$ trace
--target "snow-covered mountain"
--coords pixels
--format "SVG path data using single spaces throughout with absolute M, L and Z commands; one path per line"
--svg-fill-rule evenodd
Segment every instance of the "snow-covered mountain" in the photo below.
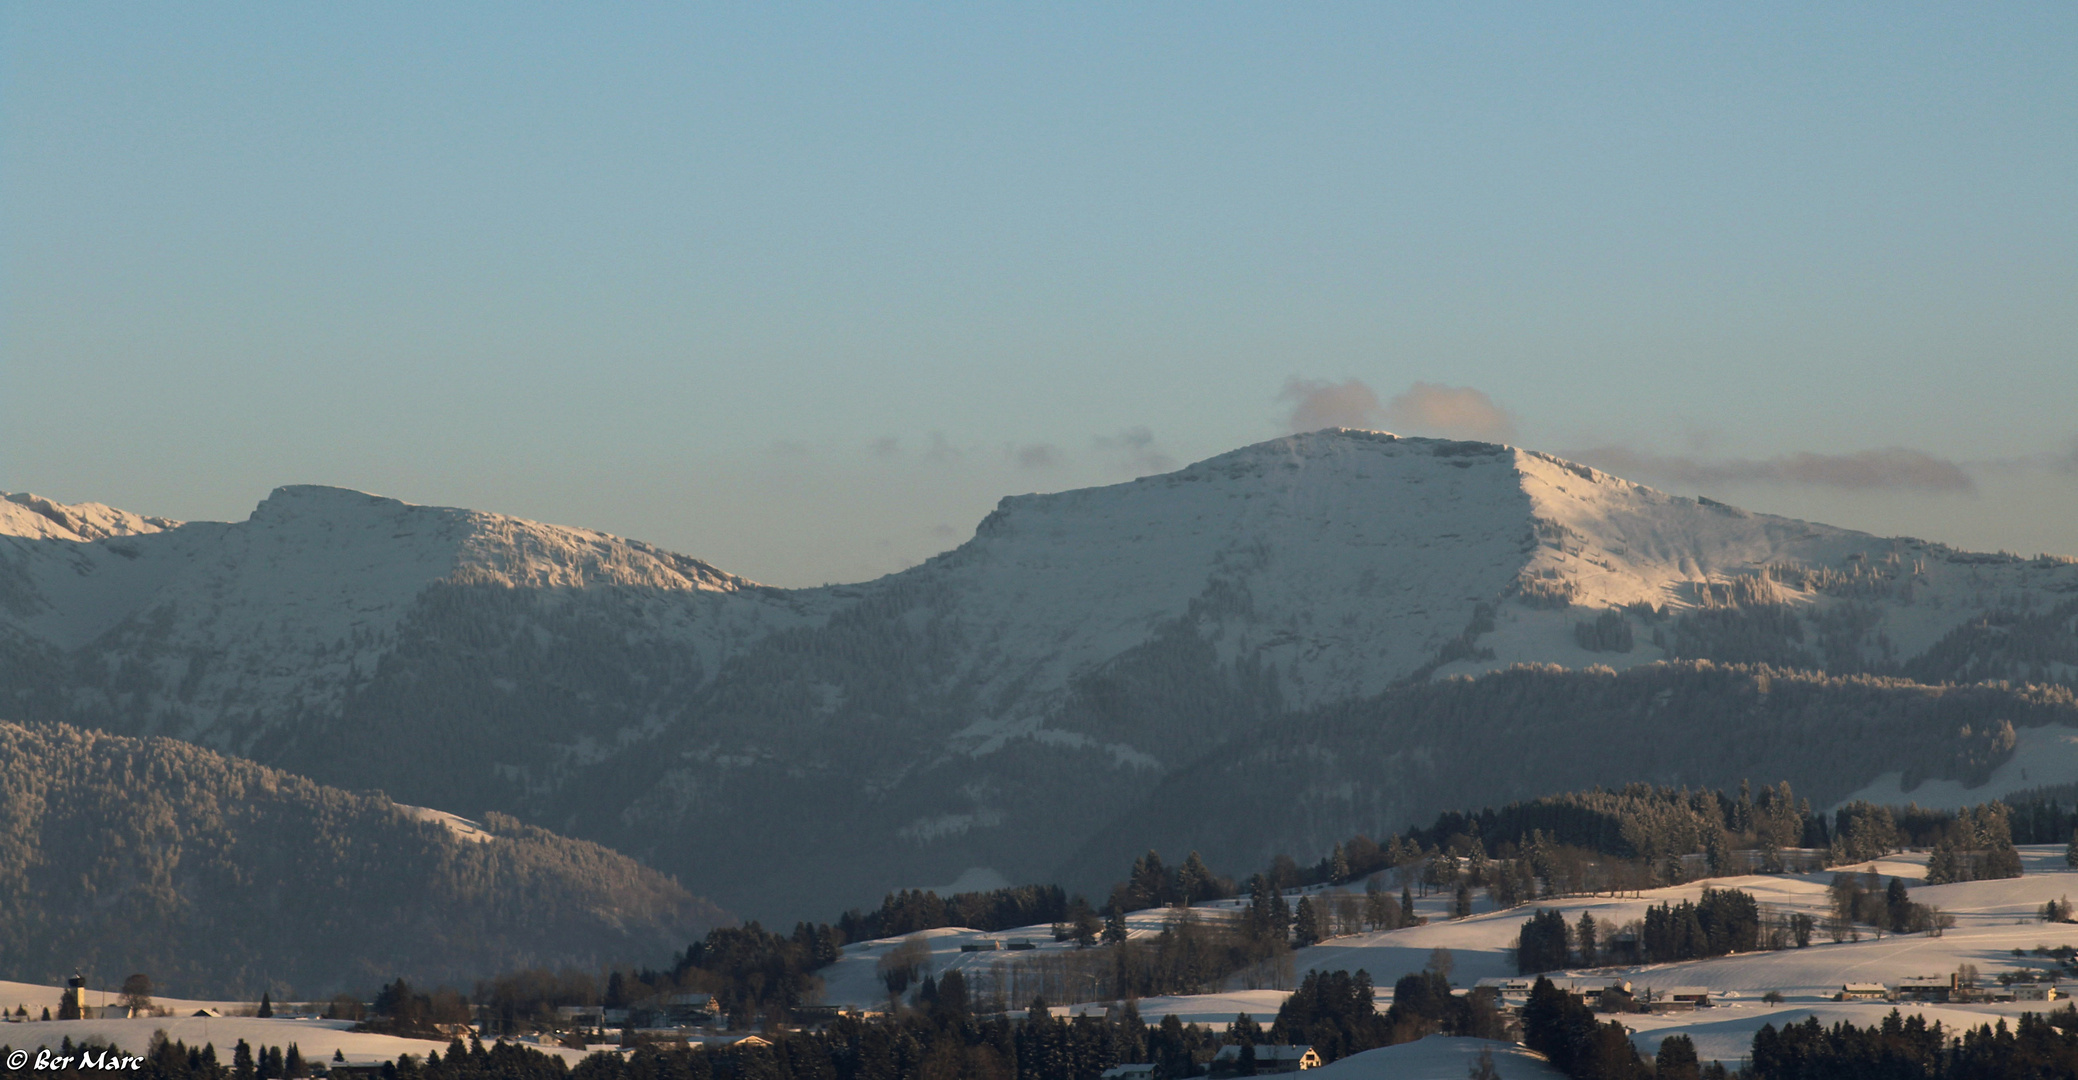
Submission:
M 1160 778 L 1231 740 L 1272 737 L 1287 717 L 1409 684 L 1528 662 L 1621 666 L 1691 656 L 1941 680 L 1990 676 L 2068 682 L 2078 676 L 2078 564 L 1980 555 L 1762 515 L 1663 493 L 1543 454 L 1495 445 L 1329 430 L 1275 440 L 1124 485 L 1005 499 L 969 542 L 910 570 L 856 586 L 784 591 L 748 583 L 693 559 L 601 534 L 318 487 L 280 488 L 243 523 L 177 523 L 14 495 L 0 509 L 0 711 L 196 740 L 316 777 L 470 815 L 497 808 L 636 853 L 739 911 L 823 915 L 897 886 L 1046 874 L 1137 803 Z

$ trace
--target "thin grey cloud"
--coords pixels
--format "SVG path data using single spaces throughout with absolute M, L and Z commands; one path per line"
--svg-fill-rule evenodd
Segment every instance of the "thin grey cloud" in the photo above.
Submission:
M 894 436 L 885 436 L 874 440 L 869 446 L 870 453 L 876 458 L 883 460 L 891 460 L 900 456 L 902 451 L 900 440 Z
M 1123 430 L 1114 436 L 1098 436 L 1093 441 L 1095 447 L 1127 471 L 1142 475 L 1171 471 L 1176 465 L 1176 460 L 1158 447 L 1151 429 L 1145 426 L 1135 426 Z
M 1394 397 L 1384 406 L 1383 415 L 1388 427 L 1413 433 L 1439 435 L 1453 438 L 1497 442 L 1512 442 L 1516 431 L 1513 418 L 1481 391 L 1468 387 L 1454 387 L 1417 381 L 1406 391 Z
M 1016 447 L 1010 454 L 1011 458 L 1022 469 L 1042 469 L 1055 467 L 1061 464 L 1063 455 L 1059 448 L 1047 443 L 1034 443 Z
M 1891 447 L 1840 454 L 1800 452 L 1763 459 L 1701 459 L 1689 456 L 1652 454 L 1618 446 L 1603 446 L 1567 455 L 1628 478 L 1668 481 L 1700 487 L 1748 484 L 1816 486 L 1845 490 L 1896 490 L 1935 493 L 1974 493 L 1978 486 L 1961 464 L 1913 448 Z

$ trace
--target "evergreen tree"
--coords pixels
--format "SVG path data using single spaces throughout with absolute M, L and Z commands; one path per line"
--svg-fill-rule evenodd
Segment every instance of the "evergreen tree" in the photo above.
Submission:
M 1598 928 L 1591 912 L 1583 912 L 1577 925 L 1574 935 L 1582 967 L 1595 967 L 1599 962 Z
M 1601 1080 L 1649 1080 L 1649 1069 L 1640 1058 L 1623 1024 L 1613 1020 L 1608 1023 L 1594 1026 L 1584 1051 L 1576 1057 L 1576 1075 Z
M 1309 946 L 1318 942 L 1322 937 L 1317 910 L 1312 898 L 1302 896 L 1297 904 L 1293 927 L 1294 944 L 1299 947 Z
M 1899 877 L 1892 876 L 1886 891 L 1886 903 L 1887 915 L 1892 932 L 1901 934 L 1908 932 L 1911 926 L 1914 905 L 1910 902 L 1907 888 Z
M 1402 927 L 1410 927 L 1418 924 L 1418 920 L 1410 889 L 1403 884 L 1400 900 Z
M 1555 986 L 1548 978 L 1539 977 L 1521 1011 L 1522 1040 L 1529 1048 L 1543 1054 L 1562 1072 L 1572 1076 L 1582 1075 L 1575 1065 L 1583 1055 L 1595 1025 L 1594 1015 L 1589 1008 Z M 1559 926 L 1564 927 L 1563 916 L 1557 916 Z
M 1309 972 L 1297 990 L 1283 1003 L 1270 1030 L 1269 1042 L 1292 1045 L 1311 1044 L 1327 1062 L 1390 1043 L 1392 1020 L 1379 1015 L 1370 978 L 1364 971 Z M 1439 1018 L 1448 1011 L 1451 999 L 1446 983 L 1437 994 L 1424 997 Z M 1396 992 L 1394 1009 L 1406 1003 L 1403 1013 L 1415 1008 L 1420 991 L 1410 990 L 1403 995 Z M 1408 978 L 1422 983 L 1422 992 L 1429 989 L 1432 976 L 1410 974 Z
M 1069 914 L 1069 934 L 1079 947 L 1088 947 L 1095 944 L 1103 931 L 1103 925 L 1086 900 L 1078 895 L 1070 905 Z
M 1102 935 L 1103 942 L 1108 945 L 1122 945 L 1128 940 L 1128 930 L 1124 915 L 1117 907 L 1113 907 L 1107 917 Z
M 1397 907 L 1375 878 L 1367 884 L 1364 905 L 1364 928 L 1373 930 L 1398 928 L 1400 921 Z
M 1701 1066 L 1692 1039 L 1684 1034 L 1667 1036 L 1660 1044 L 1655 1059 L 1655 1080 L 1701 1080 Z
M 1472 894 L 1470 884 L 1461 881 L 1456 888 L 1453 901 L 1453 917 L 1461 919 L 1468 917 L 1472 914 Z
M 1160 906 L 1167 902 L 1169 891 L 1168 875 L 1158 854 L 1151 850 L 1134 863 L 1128 885 L 1134 910 L 1143 910 Z
M 1516 957 L 1519 974 L 1528 974 L 1566 969 L 1570 964 L 1567 924 L 1563 914 L 1555 910 L 1539 908 L 1525 924 L 1519 934 Z
M 1198 900 L 1210 898 L 1214 876 L 1194 849 L 1177 872 L 1177 886 L 1181 903 L 1187 908 Z
M 2065 859 L 2068 867 L 2072 869 L 2078 869 L 2078 829 L 2074 829 L 2073 833 L 2066 846 Z
M 1926 873 L 1926 882 L 1930 885 L 1947 884 L 1963 880 L 1960 858 L 1951 844 L 1944 840 L 1935 845 L 1929 855 Z
M 1271 888 L 1267 879 L 1261 873 L 1251 876 L 1249 887 L 1249 903 L 1244 915 L 1244 924 L 1250 936 L 1259 939 L 1270 935 Z
M 274 1014 L 271 1002 L 271 994 L 263 990 L 263 997 L 255 1014 L 256 1018 L 272 1018 Z

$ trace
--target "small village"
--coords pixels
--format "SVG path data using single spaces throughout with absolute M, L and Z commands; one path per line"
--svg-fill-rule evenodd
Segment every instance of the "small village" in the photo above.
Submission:
M 1358 969 L 1372 973 L 1380 1012 L 1392 1005 L 1391 980 L 1407 971 L 1442 969 L 1455 997 L 1489 999 L 1512 1032 L 1540 979 L 1603 1018 L 1620 1021 L 1643 1052 L 1673 1033 L 1688 1035 L 1707 1058 L 1737 1063 L 1762 1024 L 1786 1024 L 1806 1017 L 1874 1024 L 1893 1010 L 1926 1015 L 1954 1028 L 2059 1007 L 2077 983 L 2078 924 L 2044 920 L 2078 877 L 2064 864 L 2062 848 L 2022 847 L 2027 872 L 2019 878 L 1910 888 L 1956 916 L 1939 934 L 1843 936 L 1842 940 L 1667 964 L 1635 964 L 1635 946 L 1613 934 L 1604 953 L 1610 968 L 1525 974 L 1515 971 L 1515 940 L 1527 915 L 1547 906 L 1574 920 L 1588 912 L 1616 926 L 1624 914 L 1710 886 L 1751 890 L 1771 913 L 1811 911 L 1825 900 L 1823 872 L 1748 875 L 1622 895 L 1564 897 L 1455 917 L 1446 895 L 1417 898 L 1421 922 L 1401 929 L 1338 934 L 1290 954 L 1290 967 L 1242 976 L 1211 993 L 1137 999 L 1134 1010 L 1149 1025 L 1171 1017 L 1224 1034 L 1245 1014 L 1267 1026 L 1300 975 Z M 441 1025 L 433 1040 L 384 1034 L 380 1017 L 339 1020 L 339 1003 L 190 1002 L 91 988 L 77 976 L 64 988 L 33 988 L 44 1005 L 31 1007 L 28 986 L 0 984 L 25 999 L 7 1009 L 0 1042 L 106 1039 L 129 1049 L 160 1031 L 190 1043 L 296 1045 L 311 1075 L 375 1078 L 397 1054 L 443 1049 L 455 1039 L 522 1045 L 575 1062 L 593 1054 L 628 1055 L 646 1048 L 756 1048 L 787 1032 L 821 1031 L 845 1018 L 874 1021 L 917 1006 L 888 990 L 888 957 L 901 954 L 938 979 L 959 971 L 977 991 L 1022 986 L 1051 991 L 1051 1008 L 1064 1015 L 1118 1016 L 1123 1002 L 1095 998 L 1067 965 L 1091 953 L 1043 925 L 994 933 L 951 928 L 845 945 L 836 963 L 821 972 L 822 1000 L 797 1007 L 786 1025 L 733 1026 L 716 996 L 697 990 L 656 995 L 619 1006 L 566 1005 L 534 1020 L 526 1031 L 500 1033 L 481 1005 L 467 1022 Z M 1314 1070 L 1325 1062 L 1312 1046 L 1222 1041 L 1196 1068 L 1213 1077 Z M 1127 920 L 1128 936 L 1150 940 L 1183 916 L 1211 922 L 1239 917 L 1239 901 L 1213 901 L 1189 908 L 1136 911 Z M 1868 869 L 1881 877 L 1923 871 L 1924 854 L 1906 852 L 1875 861 Z M 1154 1063 L 1122 1061 L 1104 1071 L 1105 1080 L 1153 1080 Z M 1294 890 L 1332 908 L 1335 889 Z

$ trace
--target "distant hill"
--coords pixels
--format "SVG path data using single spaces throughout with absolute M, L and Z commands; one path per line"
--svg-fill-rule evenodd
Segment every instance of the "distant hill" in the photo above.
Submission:
M 1255 869 L 1280 852 L 1312 858 L 1357 833 L 1378 837 L 1457 804 L 1495 806 L 1563 791 L 1642 784 L 1731 790 L 1743 780 L 1787 781 L 1821 813 L 1881 773 L 1898 773 L 1907 792 L 1927 779 L 1979 785 L 2015 752 L 2017 731 L 2053 726 L 2078 736 L 2078 694 L 2063 686 L 1929 686 L 1892 678 L 1829 675 L 1705 661 L 1678 661 L 1615 670 L 1525 666 L 1477 678 L 1454 678 L 1404 687 L 1369 699 L 1329 706 L 1287 719 L 1274 738 L 1224 745 L 1165 775 L 1138 806 L 1095 835 L 1060 875 L 1068 881 L 1103 880 L 1150 847 L 1172 854 L 1196 849 L 1215 866 Z
M 393 802 L 378 793 L 350 792 L 172 740 L 124 738 L 65 726 L 0 727 L 0 978 L 50 984 L 79 968 L 96 985 L 118 985 L 129 972 L 144 972 L 170 997 L 320 997 L 342 989 L 369 991 L 394 977 L 467 988 L 480 976 L 520 967 L 663 961 L 727 916 L 669 879 L 619 854 L 495 815 L 478 826 Z
M 1280 438 L 1122 485 L 1004 499 L 968 542 L 909 570 L 864 584 L 803 590 L 771 589 L 653 546 L 587 531 L 318 487 L 279 488 L 242 523 L 177 523 L 17 496 L 0 503 L 0 712 L 130 734 L 170 734 L 316 778 L 472 816 L 494 809 L 631 853 L 734 909 L 776 921 L 816 916 L 985 868 L 1008 880 L 1046 880 L 1174 774 L 1216 749 L 1273 742 L 1303 717 L 1412 686 L 1529 663 L 1584 669 L 1700 659 L 1935 683 L 1992 679 L 2078 685 L 2078 563 L 1975 553 L 1754 513 L 1657 491 L 1548 455 L 1507 446 L 1337 430 Z M 1284 824 L 1213 805 L 1206 812 L 1266 843 Z M 1670 753 L 1709 714 L 1655 721 Z M 1444 807 L 1409 807 L 1409 825 Z

